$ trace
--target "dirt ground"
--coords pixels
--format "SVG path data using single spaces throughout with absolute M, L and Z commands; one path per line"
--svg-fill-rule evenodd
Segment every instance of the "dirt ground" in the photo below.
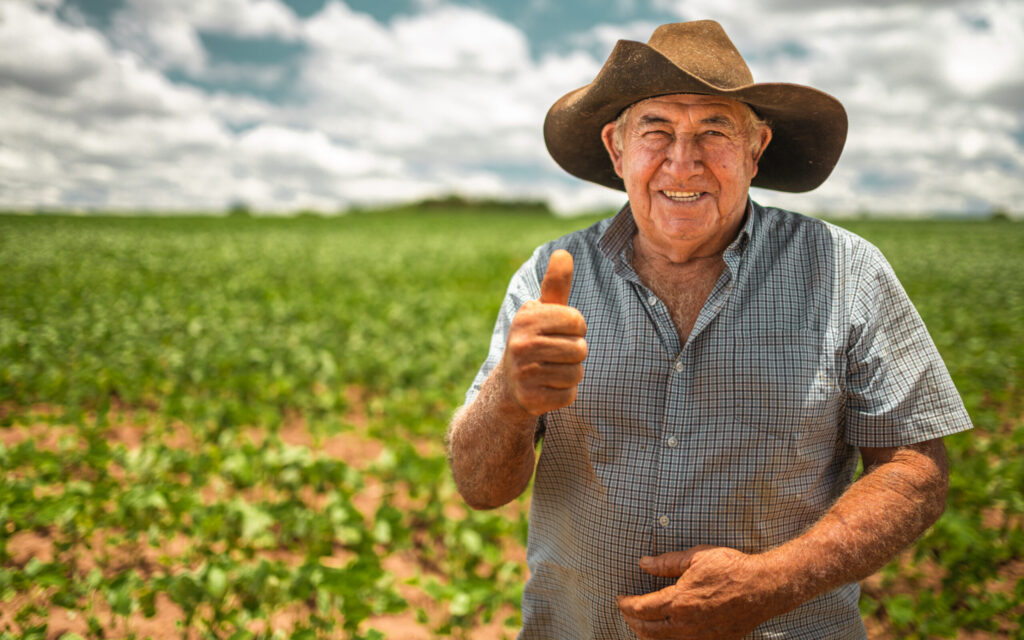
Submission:
M 416 609 L 424 609 L 432 621 L 442 620 L 442 608 L 419 589 L 404 583 L 406 579 L 430 573 L 433 569 L 419 560 L 412 551 L 385 556 L 381 564 L 395 578 L 396 588 L 410 606 L 403 613 L 371 617 L 363 626 L 364 630 L 375 629 L 384 633 L 385 637 L 403 640 L 430 640 L 432 624 L 423 624 L 416 619 Z M 64 553 L 74 553 L 79 575 L 84 575 L 102 563 L 95 555 L 103 550 L 102 565 L 109 571 L 132 567 L 145 577 L 161 566 L 161 558 L 184 556 L 191 542 L 182 536 L 158 548 L 150 546 L 142 535 L 138 543 L 127 547 L 108 544 L 102 533 L 97 533 L 88 543 Z M 109 605 L 100 597 L 95 597 L 88 607 L 88 613 L 100 620 L 106 637 L 134 636 L 156 640 L 180 640 L 183 636 L 181 626 L 185 613 L 164 594 L 156 597 L 156 615 L 148 618 L 138 611 L 127 618 L 112 615 Z M 285 444 L 308 447 L 319 455 L 341 460 L 359 470 L 379 456 L 383 448 L 381 443 L 364 435 L 360 428 L 317 440 L 301 419 L 290 419 L 278 432 Z M 14 617 L 26 604 L 34 604 L 47 611 L 47 640 L 56 640 L 68 634 L 88 635 L 87 617 L 48 602 L 43 591 L 36 589 L 29 593 L 19 593 L 11 600 L 0 603 L 0 630 L 21 628 Z M 17 531 L 8 540 L 7 549 L 15 566 L 25 566 L 32 558 L 51 563 L 57 554 L 54 531 Z M 57 451 L 60 440 L 74 433 L 73 427 L 40 422 L 29 426 L 0 427 L 0 442 L 10 448 L 27 439 L 33 440 L 38 449 Z M 143 441 L 145 420 L 136 420 L 132 411 L 124 410 L 113 418 L 107 436 L 111 446 L 123 445 L 130 450 L 139 447 Z M 503 621 L 515 612 L 500 611 L 492 621 L 472 629 L 457 630 L 455 636 L 469 640 L 501 640 L 515 637 L 516 630 L 505 627 Z M 354 499 L 355 506 L 371 520 L 385 492 L 368 473 L 365 487 Z M 191 431 L 180 424 L 164 442 L 174 448 L 195 448 L 197 444 Z M 296 609 L 278 614 L 267 625 L 272 630 L 288 630 L 304 612 Z M 274 551 L 273 560 L 298 564 L 303 560 L 301 553 Z M 510 547 L 509 559 L 521 563 L 525 573 L 525 551 Z M 340 556 L 322 559 L 325 565 L 343 567 L 349 558 Z M 348 419 L 365 428 L 365 414 L 354 411 Z M 414 443 L 425 452 L 435 453 L 439 443 Z M 249 435 L 257 445 L 264 434 L 254 428 Z M 38 412 L 52 415 L 53 409 L 39 406 Z M 435 575 L 442 582 L 445 576 Z
M 442 608 L 419 589 L 403 583 L 405 579 L 435 571 L 411 551 L 386 556 L 383 567 L 395 578 L 398 591 L 410 604 L 402 614 L 372 617 L 363 627 L 376 629 L 397 640 L 432 640 L 431 627 L 416 620 L 416 609 L 424 609 L 431 620 L 442 620 Z M 131 566 L 144 575 L 161 567 L 161 558 L 182 556 L 191 543 L 182 536 L 156 549 L 145 543 L 144 536 L 137 545 L 117 547 L 106 544 L 101 531 L 88 544 L 72 550 L 82 576 L 101 563 L 95 554 L 102 549 L 102 565 L 109 571 Z M 381 443 L 365 435 L 365 429 L 358 428 L 323 439 L 316 439 L 300 418 L 286 421 L 279 433 L 283 441 L 291 445 L 308 447 L 321 455 L 341 460 L 359 470 L 379 456 L 383 448 Z M 156 615 L 148 618 L 137 612 L 126 620 L 112 615 L 107 603 L 97 596 L 90 604 L 89 612 L 102 622 L 106 637 L 123 637 L 132 634 L 157 640 L 177 640 L 183 637 L 179 624 L 185 619 L 184 612 L 164 594 L 156 598 Z M 20 593 L 8 602 L 0 602 L 0 630 L 18 628 L 13 616 L 26 604 L 34 603 L 47 611 L 47 640 L 56 640 L 69 633 L 88 636 L 86 616 L 72 614 L 62 607 L 48 603 L 42 590 Z M 18 531 L 8 540 L 8 550 L 15 565 L 23 566 L 33 558 L 45 562 L 52 561 L 56 553 L 53 531 Z M 56 450 L 61 438 L 73 433 L 73 428 L 41 422 L 30 426 L 0 427 L 0 441 L 9 448 L 27 439 L 35 440 L 37 448 Z M 123 444 L 127 449 L 138 448 L 143 441 L 144 420 L 136 420 L 132 412 L 125 409 L 113 421 L 107 435 L 112 445 Z M 472 629 L 456 630 L 455 637 L 471 640 L 501 640 L 515 637 L 516 630 L 505 627 L 502 621 L 515 612 L 501 611 L 491 622 Z M 367 518 L 372 516 L 387 488 L 374 485 L 372 475 L 366 474 L 367 486 L 357 495 L 356 506 Z M 871 617 L 865 620 L 871 640 L 893 640 L 898 638 L 882 617 Z M 197 447 L 191 431 L 182 425 L 170 433 L 167 445 L 178 448 Z M 299 609 L 278 614 L 266 624 L 272 629 L 288 629 L 304 613 Z M 520 564 L 526 576 L 525 550 L 510 544 L 507 559 Z M 881 577 L 877 575 L 864 581 L 862 585 L 867 592 L 878 594 L 883 590 Z M 440 443 L 423 441 L 414 444 L 425 453 L 435 455 Z M 301 562 L 301 554 L 278 551 L 273 558 L 283 561 Z M 1000 636 L 964 632 L 957 637 L 963 640 L 978 640 Z M 348 420 L 365 428 L 365 414 L 354 411 Z M 348 557 L 325 558 L 323 563 L 344 566 Z M 1024 575 L 1024 561 L 1013 568 L 1014 575 Z M 259 430 L 251 430 L 250 437 L 256 442 L 263 437 Z M 512 516 L 520 505 L 508 507 Z

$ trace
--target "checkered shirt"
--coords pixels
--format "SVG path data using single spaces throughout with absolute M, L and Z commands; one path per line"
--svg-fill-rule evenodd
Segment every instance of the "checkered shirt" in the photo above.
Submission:
M 550 253 L 559 248 L 570 250 L 575 260 L 570 302 L 587 320 L 589 353 L 575 403 L 540 417 L 537 433 L 543 440 L 532 493 L 528 554 L 531 576 L 524 591 L 522 640 L 634 639 L 617 608 L 616 595 L 649 593 L 674 583 L 639 570 L 638 559 L 707 543 L 757 553 L 791 540 L 818 520 L 854 479 L 860 447 L 890 447 L 918 442 L 969 429 L 972 425 L 945 367 L 920 318 L 880 251 L 856 235 L 824 222 L 751 202 L 745 225 L 723 255 L 726 266 L 683 345 L 665 306 L 642 282 L 631 266 L 634 224 L 628 204 L 618 215 L 538 248 L 512 279 L 494 330 L 490 352 L 466 397 L 469 403 L 502 355 L 512 317 L 525 301 L 537 298 Z M 749 638 L 839 639 L 867 637 L 858 610 L 859 587 L 853 582 L 760 625 Z

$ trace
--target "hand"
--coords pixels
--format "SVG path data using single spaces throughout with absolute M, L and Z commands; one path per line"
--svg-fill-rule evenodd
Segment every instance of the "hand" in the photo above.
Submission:
M 564 250 L 557 250 L 551 255 L 541 287 L 540 301 L 528 301 L 519 310 L 513 320 L 501 365 L 509 392 L 522 409 L 535 416 L 569 405 L 575 400 L 578 384 L 583 375 L 582 363 L 587 354 L 586 323 L 582 315 L 577 309 L 567 306 L 572 280 L 573 262 L 571 254 Z
M 645 572 L 662 577 L 679 577 L 676 585 L 645 595 L 619 596 L 618 605 L 627 623 L 637 636 L 643 640 L 668 638 L 677 639 L 704 638 L 719 640 L 739 639 L 750 633 L 762 622 L 787 610 L 771 596 L 775 585 L 772 576 L 759 557 L 728 548 L 703 545 L 689 549 L 641 559 L 640 566 Z

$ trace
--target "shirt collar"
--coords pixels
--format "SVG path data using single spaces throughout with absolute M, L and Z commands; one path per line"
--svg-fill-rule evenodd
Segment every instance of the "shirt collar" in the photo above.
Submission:
M 638 231 L 628 201 L 614 217 L 599 241 L 599 246 L 602 253 L 615 264 L 617 272 L 627 266 L 631 272 L 632 252 L 632 238 Z M 756 229 L 759 216 L 758 208 L 748 196 L 746 220 L 735 238 L 726 249 L 726 253 L 743 255 Z
M 736 253 L 743 254 L 749 245 L 756 230 L 755 228 L 759 220 L 760 216 L 756 206 L 752 199 L 748 197 L 746 218 L 740 230 L 735 238 L 726 249 L 727 253 L 731 252 Z
M 622 257 L 631 252 L 632 240 L 637 231 L 637 227 L 633 218 L 630 206 L 628 201 L 614 217 L 599 241 L 599 247 L 601 251 L 610 261 L 617 262 Z

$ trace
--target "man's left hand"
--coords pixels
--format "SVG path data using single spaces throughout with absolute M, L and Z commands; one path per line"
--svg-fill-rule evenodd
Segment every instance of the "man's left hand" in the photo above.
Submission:
M 662 577 L 679 577 L 677 583 L 667 588 L 645 595 L 619 596 L 618 605 L 628 625 L 640 639 L 689 638 L 739 639 L 751 632 L 762 622 L 786 610 L 774 594 L 779 576 L 773 576 L 763 557 L 747 554 L 730 548 L 701 545 L 690 549 L 640 559 L 640 566 L 645 572 Z

